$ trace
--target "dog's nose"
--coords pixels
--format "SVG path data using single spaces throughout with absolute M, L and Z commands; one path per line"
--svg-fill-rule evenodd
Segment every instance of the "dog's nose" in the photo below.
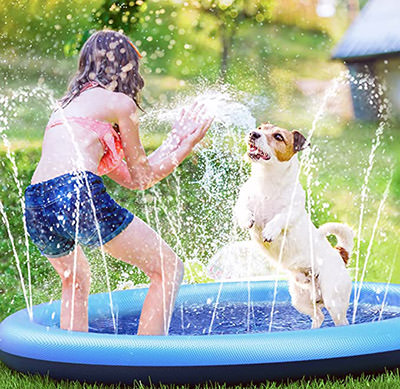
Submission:
M 250 131 L 249 137 L 253 139 L 257 139 L 261 137 L 261 134 L 259 132 L 253 131 L 251 133 Z

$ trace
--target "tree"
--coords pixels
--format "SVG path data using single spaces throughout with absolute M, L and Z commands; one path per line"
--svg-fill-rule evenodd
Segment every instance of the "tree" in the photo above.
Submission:
M 94 14 L 96 21 L 100 28 L 107 27 L 117 31 L 122 29 L 125 34 L 128 34 L 134 31 L 136 23 L 139 21 L 139 13 L 146 8 L 145 0 L 129 0 L 125 1 L 105 0 L 101 6 Z
M 210 15 L 216 20 L 218 27 L 219 37 L 221 44 L 221 65 L 220 70 L 222 78 L 225 78 L 234 37 L 240 26 L 245 20 L 253 21 L 257 23 L 262 23 L 270 19 L 273 0 L 199 0 L 192 3 L 198 10 L 204 14 Z
M 79 31 L 70 39 L 64 44 L 64 55 L 67 56 L 76 55 L 82 47 L 91 34 L 93 27 L 100 29 L 107 28 L 123 32 L 128 35 L 133 32 L 139 20 L 139 14 L 146 9 L 147 5 L 144 0 L 121 1 L 111 0 L 105 0 L 100 7 L 93 12 L 90 19 L 92 24 L 92 28 Z

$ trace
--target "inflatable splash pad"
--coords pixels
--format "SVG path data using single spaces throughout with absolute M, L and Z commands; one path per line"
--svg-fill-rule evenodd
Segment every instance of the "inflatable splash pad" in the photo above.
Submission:
M 298 313 L 291 305 L 287 282 L 278 281 L 272 325 L 271 312 L 275 281 L 245 281 L 188 285 L 181 287 L 172 319 L 169 336 L 136 336 L 138 320 L 147 289 L 134 289 L 112 293 L 116 326 L 113 325 L 108 294 L 91 295 L 89 301 L 89 333 L 71 332 L 59 329 L 60 301 L 46 303 L 33 307 L 33 321 L 30 321 L 26 310 L 19 311 L 5 319 L 0 326 L 0 358 L 9 367 L 22 372 L 45 374 L 57 379 L 67 379 L 91 382 L 115 383 L 119 382 L 131 384 L 135 380 L 156 383 L 195 384 L 212 381 L 230 384 L 315 376 L 357 374 L 364 372 L 376 372 L 400 366 L 400 285 L 372 283 L 364 283 L 359 299 L 355 324 L 335 328 L 328 314 L 322 328 L 312 330 L 310 317 Z M 347 314 L 351 323 L 352 303 Z

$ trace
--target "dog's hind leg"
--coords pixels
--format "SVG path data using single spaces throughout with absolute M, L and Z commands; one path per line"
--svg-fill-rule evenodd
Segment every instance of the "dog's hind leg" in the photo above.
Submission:
M 313 304 L 311 286 L 307 287 L 300 285 L 294 280 L 289 280 L 289 291 L 292 300 L 292 304 L 299 312 L 310 316 L 312 320 L 312 324 L 311 328 L 319 328 L 322 324 L 324 320 L 324 315 L 318 303 Z
M 292 305 L 301 313 L 309 315 L 312 319 L 312 323 L 311 328 L 319 328 L 322 324 L 324 320 L 324 315 L 319 305 L 318 304 L 314 305 L 310 299 L 298 299 L 298 297 L 292 297 Z
M 338 293 L 332 293 L 332 291 L 326 292 L 323 291 L 324 304 L 330 315 L 333 321 L 336 326 L 347 325 L 349 324 L 346 315 L 348 308 L 351 289 L 351 283 L 349 288 L 347 285 L 342 285 L 342 290 Z
M 343 269 L 335 272 L 331 269 L 325 269 L 325 271 L 320 273 L 320 285 L 324 304 L 336 326 L 349 324 L 346 315 L 348 309 L 350 296 L 352 287 L 351 279 L 342 262 L 340 263 Z M 335 273 L 335 277 L 331 276 Z
M 320 328 L 324 320 L 324 315 L 320 307 L 317 305 L 314 311 L 314 307 L 312 306 L 312 324 L 311 329 Z
M 344 308 L 336 307 L 329 305 L 325 305 L 326 308 L 335 324 L 335 326 L 348 325 L 349 323 L 346 316 L 347 308 L 348 307 Z

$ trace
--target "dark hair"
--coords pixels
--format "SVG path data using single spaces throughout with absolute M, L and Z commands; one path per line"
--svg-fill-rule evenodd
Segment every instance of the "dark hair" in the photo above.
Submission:
M 82 87 L 89 82 L 95 82 L 105 88 L 114 92 L 121 92 L 132 98 L 138 107 L 142 109 L 138 102 L 138 94 L 144 85 L 144 81 L 139 72 L 139 55 L 130 41 L 125 35 L 111 30 L 103 30 L 97 32 L 90 36 L 81 49 L 79 59 L 78 70 L 70 82 L 66 95 L 59 100 L 62 108 L 69 104 L 75 97 L 79 96 Z

